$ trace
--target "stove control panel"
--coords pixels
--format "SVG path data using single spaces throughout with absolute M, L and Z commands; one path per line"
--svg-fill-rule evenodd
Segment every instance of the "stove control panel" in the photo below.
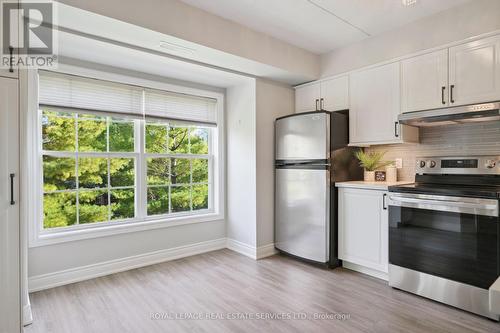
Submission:
M 431 157 L 419 158 L 417 159 L 416 172 L 418 174 L 496 174 L 500 175 L 500 156 L 478 156 L 476 157 Z

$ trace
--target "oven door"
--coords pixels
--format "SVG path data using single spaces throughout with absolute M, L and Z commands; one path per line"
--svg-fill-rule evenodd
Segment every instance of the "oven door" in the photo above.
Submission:
M 498 200 L 400 193 L 390 193 L 388 202 L 389 206 L 389 260 L 390 264 L 441 277 L 485 289 L 489 288 L 499 276 L 500 264 L 499 250 L 500 246 Z

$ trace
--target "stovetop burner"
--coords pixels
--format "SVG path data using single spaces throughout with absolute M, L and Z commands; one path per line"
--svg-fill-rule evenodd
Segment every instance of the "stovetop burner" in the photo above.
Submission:
M 449 157 L 440 158 L 436 157 L 426 158 L 422 158 L 417 161 L 416 175 L 414 184 L 401 185 L 388 187 L 390 192 L 414 193 L 466 197 L 470 197 L 500 199 L 500 157 L 496 156 L 484 156 L 480 157 L 463 157 L 459 158 Z
M 392 186 L 388 188 L 390 192 L 410 193 L 429 194 L 465 197 L 472 197 L 483 198 L 500 199 L 500 186 L 478 186 L 456 185 L 439 184 L 421 183 Z

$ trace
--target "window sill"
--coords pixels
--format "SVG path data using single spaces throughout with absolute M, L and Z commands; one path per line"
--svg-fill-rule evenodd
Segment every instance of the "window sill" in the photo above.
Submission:
M 184 225 L 214 221 L 223 220 L 224 215 L 216 213 L 207 213 L 198 215 L 182 216 L 165 219 L 161 219 L 140 221 L 124 223 L 110 223 L 96 227 L 43 233 L 38 234 L 35 238 L 30 240 L 29 248 L 31 248 L 81 240 L 97 238 L 127 233 L 137 232 Z

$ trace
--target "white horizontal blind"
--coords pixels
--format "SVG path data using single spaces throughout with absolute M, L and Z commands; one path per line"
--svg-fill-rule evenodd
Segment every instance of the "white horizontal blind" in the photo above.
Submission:
M 146 88 L 144 100 L 145 106 L 145 115 L 150 117 L 182 121 L 186 121 L 202 123 L 212 125 L 217 125 L 216 99 L 189 95 L 169 92 L 151 89 Z
M 49 106 L 85 110 L 105 112 L 125 114 L 139 116 L 143 116 L 142 100 L 143 88 L 135 86 L 107 81 L 46 71 L 39 71 L 39 104 Z
M 136 116 L 145 116 L 162 119 L 187 122 L 192 122 L 213 125 L 217 125 L 216 99 L 134 86 L 125 84 L 53 72 L 47 71 L 39 71 L 39 104 L 52 107 L 71 109 L 78 111 L 91 111 L 126 114 Z

